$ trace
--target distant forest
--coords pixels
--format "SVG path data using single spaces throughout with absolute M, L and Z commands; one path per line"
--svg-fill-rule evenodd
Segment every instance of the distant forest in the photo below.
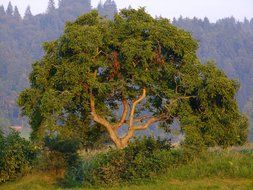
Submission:
M 0 6 L 0 125 L 6 130 L 8 126 L 21 125 L 22 120 L 19 114 L 19 109 L 16 104 L 16 99 L 20 91 L 28 86 L 28 78 L 33 62 L 42 57 L 43 53 L 41 44 L 46 41 L 50 41 L 59 37 L 62 33 L 66 22 L 71 21 L 79 16 L 92 10 L 91 0 L 60 0 L 58 8 L 56 8 L 54 0 L 49 0 L 48 7 L 45 13 L 36 15 L 32 14 L 30 7 L 27 7 L 24 17 L 21 16 L 17 7 L 9 3 L 8 7 Z M 253 19 L 249 20 L 245 19 L 243 22 L 239 22 L 233 17 L 219 20 L 215 23 L 209 22 L 208 18 L 202 19 L 195 18 L 191 19 L 181 17 L 170 21 L 175 25 L 190 32 L 199 43 L 199 49 L 198 54 L 203 63 L 209 60 L 214 60 L 221 69 L 230 77 L 238 80 L 241 86 L 238 96 L 238 102 L 241 110 L 249 115 L 253 124 L 253 41 Z M 114 14 L 117 13 L 117 4 L 112 0 L 106 0 L 104 4 L 100 3 L 96 8 L 101 15 L 109 19 L 113 19 Z M 253 138 L 253 132 L 250 137 Z

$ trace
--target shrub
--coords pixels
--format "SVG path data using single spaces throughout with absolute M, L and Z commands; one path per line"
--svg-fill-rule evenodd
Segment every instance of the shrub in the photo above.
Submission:
M 78 173 L 75 171 L 79 168 L 80 162 L 78 151 L 80 149 L 81 145 L 79 140 L 75 139 L 66 139 L 58 135 L 53 135 L 55 136 L 46 136 L 44 139 L 43 147 L 43 151 L 40 152 L 42 153 L 38 156 L 36 169 L 40 171 L 44 171 L 52 173 L 56 176 L 61 179 L 64 175 L 65 172 L 67 177 L 66 177 L 64 181 L 60 181 L 66 186 L 75 186 L 79 185 L 74 181 L 78 181 Z
M 78 150 L 80 146 L 80 142 L 78 140 L 72 139 L 63 139 L 59 136 L 52 137 L 46 136 L 44 139 L 44 146 L 42 154 L 39 157 L 38 163 L 38 167 L 36 167 L 40 170 L 49 171 L 53 171 L 57 174 L 63 172 L 66 168 L 70 167 L 75 166 L 79 158 L 78 154 Z
M 19 133 L 15 132 L 12 132 L 6 137 L 5 138 L 1 132 L 0 137 L 0 183 L 15 179 L 29 172 L 33 165 L 33 163 L 35 159 L 38 152 L 38 150 L 31 142 L 24 139 L 19 136 Z
M 85 160 L 79 163 L 77 167 L 73 167 L 68 172 L 67 170 L 65 180 L 71 183 L 67 184 L 83 184 L 87 186 L 92 185 L 110 185 L 125 182 L 134 182 L 138 181 L 142 179 L 150 179 L 162 172 L 165 172 L 168 167 L 167 166 L 171 164 L 177 164 L 181 159 L 182 155 L 179 151 L 171 150 L 170 143 L 160 140 L 156 140 L 150 137 L 139 140 L 137 139 L 133 142 L 126 148 L 122 150 L 110 150 L 109 152 L 100 154 L 89 160 Z

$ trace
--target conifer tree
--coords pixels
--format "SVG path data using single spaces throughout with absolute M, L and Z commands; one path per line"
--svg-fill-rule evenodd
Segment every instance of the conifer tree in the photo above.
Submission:
M 11 3 L 12 2 L 9 2 L 6 12 L 7 15 L 12 16 L 13 14 L 13 7 Z
M 102 12 L 103 8 L 103 5 L 101 0 L 100 0 L 98 5 L 97 8 L 97 9 L 99 13 Z
M 114 2 L 116 1 L 110 0 L 106 0 L 103 6 L 102 7 L 101 1 L 99 4 L 97 8 L 100 15 L 111 20 L 113 19 L 115 14 L 118 12 L 116 3 Z
M 14 9 L 14 14 L 13 14 L 15 19 L 17 20 L 21 20 L 21 16 L 17 7 L 16 5 Z
M 0 16 L 2 16 L 6 14 L 3 4 L 2 6 L 1 4 L 0 9 Z
M 55 11 L 55 9 L 56 9 L 54 0 L 49 0 L 47 9 L 47 13 L 51 13 Z
M 128 11 L 129 10 L 133 9 L 131 5 L 129 5 L 128 7 Z
M 58 0 L 58 7 L 62 7 L 63 3 L 63 0 Z
M 30 6 L 28 6 L 25 12 L 24 19 L 24 20 L 28 20 L 32 18 L 33 15 L 32 14 Z

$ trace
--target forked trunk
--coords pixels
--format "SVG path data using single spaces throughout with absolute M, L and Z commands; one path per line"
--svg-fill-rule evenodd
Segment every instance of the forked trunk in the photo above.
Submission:
M 91 114 L 94 121 L 100 124 L 106 128 L 109 135 L 111 139 L 114 143 L 118 149 L 123 149 L 128 146 L 129 143 L 132 138 L 137 130 L 144 130 L 146 129 L 154 123 L 159 121 L 163 118 L 161 116 L 160 118 L 154 117 L 150 117 L 144 116 L 140 118 L 137 119 L 133 116 L 135 116 L 136 107 L 146 96 L 146 90 L 144 87 L 142 95 L 136 100 L 132 103 L 131 109 L 129 109 L 127 100 L 125 99 L 122 100 L 123 107 L 123 111 L 122 116 L 119 122 L 115 124 L 112 124 L 109 122 L 104 118 L 96 113 L 95 106 L 95 99 L 92 93 L 90 93 L 90 100 Z M 128 124 L 128 132 L 122 137 L 121 138 L 117 132 L 119 128 L 126 124 Z M 146 123 L 141 125 L 135 125 L 141 121 L 146 119 Z M 129 112 L 129 117 L 127 121 L 126 119 L 126 118 Z

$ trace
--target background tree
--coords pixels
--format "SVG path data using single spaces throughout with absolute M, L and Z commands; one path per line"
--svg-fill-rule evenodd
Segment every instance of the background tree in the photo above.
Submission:
M 56 9 L 54 0 L 49 0 L 47 9 L 47 13 L 51 13 L 55 11 Z
M 113 21 L 104 20 L 94 11 L 80 17 L 74 22 L 67 24 L 63 35 L 58 40 L 44 44 L 45 56 L 33 65 L 33 71 L 30 77 L 31 88 L 27 89 L 20 94 L 19 104 L 22 108 L 24 115 L 28 116 L 35 135 L 49 133 L 63 133 L 64 128 L 89 128 L 96 123 L 105 128 L 111 139 L 118 148 L 126 147 L 136 131 L 145 130 L 155 124 L 169 131 L 171 125 L 175 119 L 180 120 L 182 129 L 185 134 L 185 144 L 202 144 L 206 146 L 222 145 L 226 146 L 244 143 L 247 137 L 247 119 L 240 114 L 235 100 L 235 96 L 238 89 L 238 84 L 229 78 L 212 64 L 202 65 L 199 61 L 196 54 L 198 46 L 190 34 L 171 25 L 167 19 L 158 18 L 154 19 L 142 9 L 132 10 L 122 10 Z M 125 126 L 129 129 L 125 134 L 119 134 L 119 129 Z M 122 110 L 118 115 L 118 110 L 121 106 Z
M 15 6 L 13 15 L 16 20 L 19 21 L 21 20 L 21 16 L 17 7 L 18 6 Z
M 1 17 L 5 15 L 6 13 L 3 5 L 1 5 L 0 8 L 0 15 Z
M 114 2 L 116 1 L 110 0 L 106 0 L 104 4 L 103 5 L 101 1 L 100 1 L 97 7 L 97 9 L 100 15 L 106 18 L 111 20 L 113 19 L 115 14 L 118 12 L 116 3 Z
M 6 13 L 8 16 L 12 16 L 13 14 L 13 7 L 10 1 L 7 7 L 6 12 Z
M 31 9 L 29 5 L 26 9 L 24 16 L 24 20 L 30 20 L 32 17 L 33 16 L 31 10 Z

